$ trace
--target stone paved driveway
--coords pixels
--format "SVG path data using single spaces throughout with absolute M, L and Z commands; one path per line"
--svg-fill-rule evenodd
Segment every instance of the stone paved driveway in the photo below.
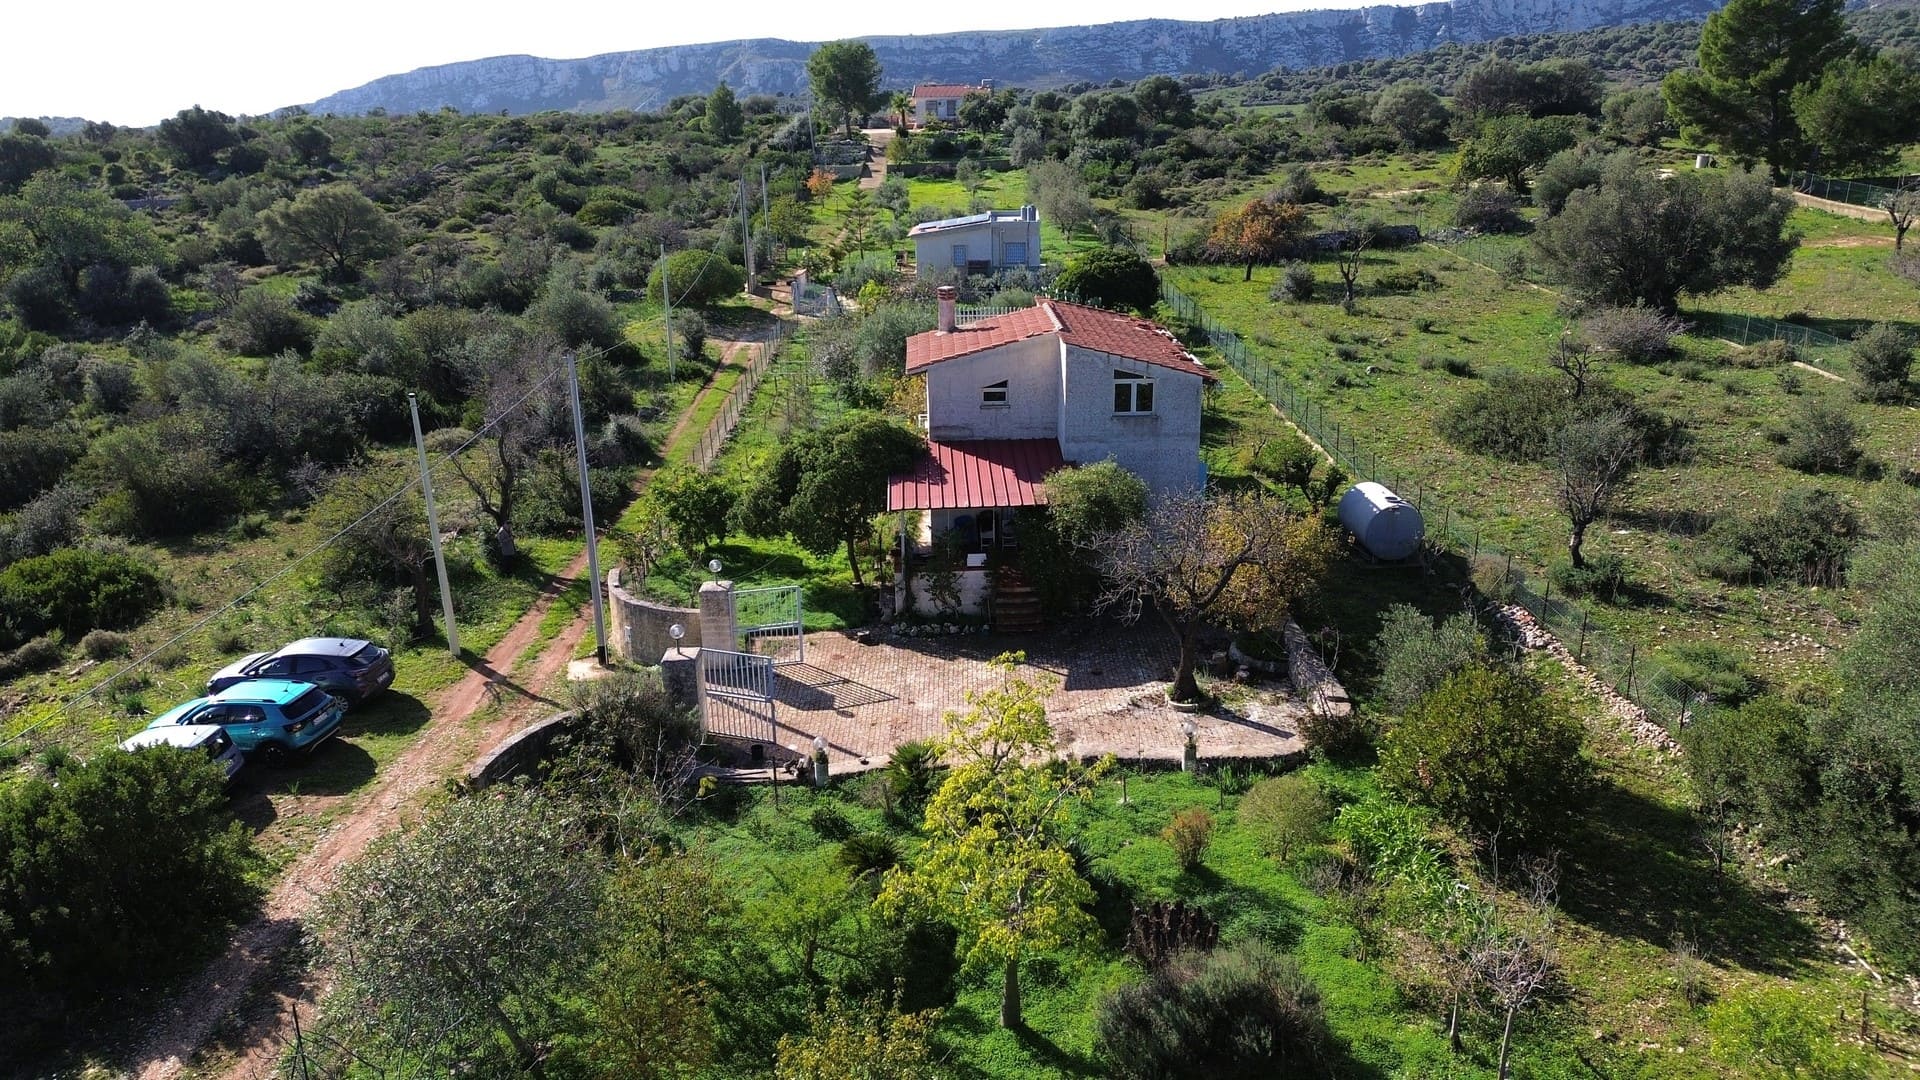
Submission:
M 1000 680 L 988 661 L 1005 650 L 1025 650 L 1028 674 L 1054 685 L 1047 710 L 1062 747 L 1083 758 L 1111 753 L 1127 759 L 1179 760 L 1182 740 L 1180 725 L 1188 716 L 1165 705 L 1164 690 L 1171 673 L 1172 638 L 1158 627 L 1096 623 L 1032 635 L 976 635 L 928 639 L 889 638 L 867 645 L 837 631 L 808 636 L 806 661 L 778 668 L 775 719 L 779 744 L 795 754 L 807 753 L 816 734 L 826 737 L 831 768 L 836 774 L 883 765 L 895 745 L 941 734 L 945 713 L 965 711 L 967 692 L 993 687 Z M 1306 710 L 1282 685 L 1256 684 L 1246 699 L 1194 717 L 1201 758 L 1275 757 L 1303 750 L 1297 723 Z M 709 717 L 713 732 L 765 740 L 766 725 L 718 707 Z

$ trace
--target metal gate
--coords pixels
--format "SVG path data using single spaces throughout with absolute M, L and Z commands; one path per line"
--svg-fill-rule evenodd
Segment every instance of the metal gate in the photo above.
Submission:
M 769 750 L 778 745 L 774 685 L 774 661 L 771 657 L 701 648 L 697 655 L 700 714 L 704 737 L 718 736 L 765 743 Z
M 768 657 L 778 664 L 805 662 L 804 608 L 801 587 L 795 585 L 736 590 L 733 599 L 738 649 L 743 653 Z

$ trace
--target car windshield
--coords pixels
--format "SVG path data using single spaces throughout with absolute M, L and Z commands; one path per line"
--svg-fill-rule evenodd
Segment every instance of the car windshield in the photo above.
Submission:
M 290 720 L 299 720 L 321 709 L 330 699 L 330 695 L 316 687 L 306 692 L 285 707 L 284 712 Z
M 379 646 L 368 643 L 351 657 L 351 662 L 356 666 L 365 666 L 375 663 L 379 658 L 381 651 Z

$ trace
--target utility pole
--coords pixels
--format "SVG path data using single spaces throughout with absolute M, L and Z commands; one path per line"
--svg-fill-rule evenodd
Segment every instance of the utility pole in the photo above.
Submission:
M 419 417 L 416 393 L 409 392 L 408 397 L 419 466 L 429 537 L 436 568 L 445 626 L 445 633 L 450 654 L 457 659 L 460 654 L 460 647 L 448 578 L 437 521 L 437 510 L 430 477 L 430 470 Z
M 766 168 L 763 161 L 760 166 L 760 181 L 763 209 L 760 234 L 763 239 L 768 236 L 771 222 L 766 174 Z M 767 264 L 772 265 L 772 246 L 769 242 L 765 255 Z
M 751 294 L 755 280 L 755 252 L 751 234 L 750 207 L 746 175 L 744 169 L 739 181 L 739 196 L 743 251 L 746 274 L 746 291 Z
M 670 275 L 667 263 L 667 249 L 663 242 L 661 250 L 661 272 L 663 292 L 665 339 L 670 382 L 674 381 L 676 374 L 676 366 L 673 347 L 673 334 L 671 320 Z
M 580 396 L 577 360 L 573 353 L 567 353 L 572 410 L 575 430 L 579 478 L 591 595 L 595 621 L 597 661 L 604 667 L 607 663 L 606 621 L 597 551 L 597 534 L 591 499 L 588 461 Z

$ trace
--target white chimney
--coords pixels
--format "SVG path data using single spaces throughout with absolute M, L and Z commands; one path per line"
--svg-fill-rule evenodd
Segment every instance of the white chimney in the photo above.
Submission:
M 956 327 L 956 307 L 958 291 L 955 286 L 943 285 L 936 289 L 938 308 L 938 331 L 945 333 L 953 332 Z

